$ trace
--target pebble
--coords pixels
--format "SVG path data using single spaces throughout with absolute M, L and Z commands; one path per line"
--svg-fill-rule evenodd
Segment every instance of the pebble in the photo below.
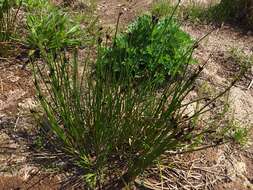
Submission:
M 253 33 L 252 31 L 248 31 L 247 34 L 247 35 L 251 36 Z

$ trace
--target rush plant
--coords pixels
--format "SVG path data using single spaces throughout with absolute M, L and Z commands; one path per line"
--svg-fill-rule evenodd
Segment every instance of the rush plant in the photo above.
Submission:
M 34 61 L 35 85 L 41 105 L 45 114 L 42 125 L 45 129 L 44 139 L 51 141 L 50 146 L 61 152 L 61 158 L 67 157 L 68 167 L 72 166 L 72 172 L 77 168 L 78 172 L 82 177 L 85 187 L 92 189 L 119 189 L 132 182 L 146 169 L 150 166 L 163 154 L 167 151 L 190 150 L 202 144 L 202 139 L 221 136 L 217 134 L 224 132 L 219 125 L 205 126 L 199 127 L 196 122 L 201 115 L 213 109 L 213 103 L 233 86 L 236 80 L 221 93 L 207 101 L 203 98 L 189 99 L 188 95 L 195 89 L 195 82 L 202 70 L 203 66 L 191 67 L 192 53 L 197 43 L 189 47 L 188 43 L 190 39 L 176 26 L 170 17 L 160 22 L 149 16 L 145 16 L 132 25 L 129 33 L 120 35 L 120 39 L 116 38 L 110 47 L 104 47 L 100 42 L 97 46 L 96 59 L 88 59 L 83 63 L 79 62 L 77 49 L 69 60 L 65 52 L 59 53 L 57 57 L 43 49 L 41 51 L 46 65 L 43 69 Z M 156 71 L 165 75 L 171 75 L 162 89 L 157 90 L 156 81 Z M 139 80 L 136 86 L 136 75 L 144 76 L 143 80 Z M 186 41 L 185 46 L 179 45 L 177 41 Z M 217 142 L 222 142 L 227 135 L 223 135 Z M 188 111 L 191 106 L 196 107 L 195 111 Z M 167 31 L 163 34 L 159 32 L 161 28 Z M 169 54 L 166 58 L 165 51 Z M 142 70 L 150 74 L 146 75 Z M 140 37 L 141 34 L 147 37 Z M 140 67 L 144 63 L 143 69 Z M 95 64 L 95 73 L 93 69 Z

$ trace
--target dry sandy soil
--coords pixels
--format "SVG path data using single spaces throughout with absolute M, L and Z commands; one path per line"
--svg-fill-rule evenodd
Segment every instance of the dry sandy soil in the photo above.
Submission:
M 23 68 L 23 61 L 10 57 L 0 58 L 0 157 L 0 190 L 21 189 L 60 189 L 59 180 L 58 176 L 47 174 L 42 174 L 38 166 L 29 163 L 30 159 L 28 145 L 33 139 L 29 135 L 29 131 L 34 124 L 29 110 L 37 105 L 34 98 L 35 93 L 33 86 L 31 71 L 29 67 Z M 186 162 L 190 163 L 194 160 L 193 164 L 206 168 L 205 172 L 199 171 L 202 182 L 207 173 L 213 178 L 213 185 L 199 188 L 189 186 L 189 189 L 225 189 L 236 190 L 253 189 L 253 146 L 251 145 L 243 150 L 233 146 L 227 145 L 218 148 L 214 148 L 186 156 L 191 159 Z M 233 28 L 226 25 L 216 29 L 201 43 L 195 54 L 201 64 L 212 55 L 203 73 L 202 79 L 210 82 L 215 86 L 224 85 L 235 73 L 233 60 L 231 62 L 229 51 L 233 48 L 239 48 L 248 53 L 252 53 L 253 47 L 253 36 L 251 32 L 243 32 L 239 29 Z M 121 19 L 122 25 L 132 21 L 137 15 L 147 11 L 153 1 L 149 0 L 100 0 L 97 7 L 97 13 L 100 17 L 101 23 L 106 27 L 115 27 L 119 12 L 123 12 Z M 253 79 L 253 75 L 249 74 L 248 78 L 244 78 L 238 85 L 231 90 L 230 98 L 231 106 L 235 113 L 235 118 L 242 123 L 249 125 L 253 125 L 253 88 L 247 89 L 251 79 Z M 214 28 L 208 25 L 196 25 L 189 23 L 185 23 L 182 28 L 189 33 L 195 38 L 200 38 Z M 180 189 L 187 189 L 183 187 Z

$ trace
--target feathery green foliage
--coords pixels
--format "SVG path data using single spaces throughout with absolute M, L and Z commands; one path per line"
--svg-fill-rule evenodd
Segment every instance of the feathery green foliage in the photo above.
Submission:
M 159 18 L 155 16 L 144 15 L 140 17 L 132 24 L 128 28 L 127 32 L 117 36 L 112 47 L 107 46 L 101 50 L 103 58 L 101 60 L 101 64 L 105 67 L 112 68 L 111 72 L 116 76 L 119 75 L 123 75 L 119 72 L 126 72 L 125 70 L 135 78 L 142 79 L 153 78 L 155 83 L 163 83 L 166 78 L 173 76 L 173 77 L 182 72 L 183 66 L 189 57 L 185 55 L 193 43 L 189 35 L 182 31 L 179 26 L 170 16 L 159 20 Z M 190 60 L 191 63 L 194 60 Z

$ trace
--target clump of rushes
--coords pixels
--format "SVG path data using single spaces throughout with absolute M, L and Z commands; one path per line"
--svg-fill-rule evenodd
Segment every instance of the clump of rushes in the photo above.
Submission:
M 17 17 L 21 7 L 22 1 L 16 0 L 0 0 L 0 41 L 7 41 L 11 39 L 15 33 L 16 31 L 16 27 L 17 23 L 16 22 L 18 17 Z
M 107 46 L 101 49 L 103 56 L 100 63 L 105 67 L 112 68 L 111 72 L 115 75 L 120 75 L 125 70 L 135 78 L 139 80 L 150 78 L 154 79 L 154 82 L 161 84 L 168 78 L 173 77 L 181 73 L 183 68 L 183 64 L 190 58 L 188 56 L 184 56 L 189 49 L 193 45 L 193 41 L 188 34 L 182 31 L 177 23 L 170 17 L 166 17 L 162 20 L 155 16 L 145 15 L 140 17 L 132 24 L 128 28 L 127 32 L 117 36 L 112 47 Z M 192 58 L 189 62 L 193 62 Z
M 72 47 L 80 45 L 80 40 L 79 36 L 80 32 L 80 28 L 79 25 L 73 23 L 68 19 L 68 15 L 59 9 L 55 7 L 48 5 L 47 8 L 40 10 L 40 12 L 34 12 L 27 16 L 27 24 L 28 34 L 26 40 L 28 46 L 33 49 L 44 49 L 48 51 L 52 51 L 56 52 L 61 50 L 65 48 Z
M 194 69 L 190 67 L 191 56 L 196 44 L 189 48 L 189 39 L 177 26 L 170 17 L 160 22 L 148 16 L 144 16 L 128 29 L 132 32 L 120 35 L 109 48 L 98 45 L 97 56 L 95 63 L 97 72 L 93 72 L 94 64 L 91 60 L 81 64 L 78 61 L 78 51 L 74 51 L 72 59 L 68 59 L 64 52 L 59 53 L 57 57 L 45 51 L 41 51 L 46 64 L 46 72 L 34 62 L 35 84 L 39 100 L 45 113 L 46 120 L 42 126 L 47 126 L 44 138 L 52 142 L 50 146 L 63 153 L 60 158 L 67 157 L 68 167 L 73 165 L 72 172 L 76 168 L 81 175 L 86 189 L 120 189 L 132 182 L 147 168 L 153 164 L 156 159 L 167 151 L 191 150 L 202 143 L 201 139 L 220 137 L 216 142 L 222 142 L 231 137 L 224 135 L 217 135 L 224 132 L 219 125 L 205 126 L 198 127 L 194 124 L 199 117 L 213 108 L 213 103 L 233 86 L 236 80 L 224 91 L 206 102 L 202 99 L 188 100 L 188 95 L 194 90 L 195 82 L 202 70 L 202 65 Z M 163 75 L 169 74 L 171 78 L 162 89 L 158 91 L 154 82 L 157 78 L 156 71 Z M 189 115 L 189 106 L 193 106 L 197 103 L 196 110 Z M 135 84 L 137 75 L 145 76 L 145 79 L 138 81 L 138 85 Z M 161 36 L 160 27 L 167 32 Z M 177 42 L 186 41 L 185 47 Z M 170 56 L 165 58 L 165 48 Z M 142 70 L 150 74 L 146 76 Z M 166 41 L 169 49 L 164 45 Z M 111 65 L 107 62 L 112 59 Z M 145 62 L 144 68 L 140 67 Z

